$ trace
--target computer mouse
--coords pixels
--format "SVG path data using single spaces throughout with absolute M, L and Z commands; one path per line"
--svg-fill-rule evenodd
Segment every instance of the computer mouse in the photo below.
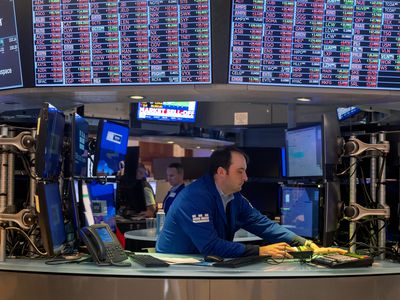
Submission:
M 225 258 L 215 255 L 207 255 L 204 259 L 205 262 L 222 262 L 224 259 Z

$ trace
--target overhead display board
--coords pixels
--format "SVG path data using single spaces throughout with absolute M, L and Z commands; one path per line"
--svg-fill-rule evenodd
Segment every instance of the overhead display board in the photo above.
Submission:
M 0 3 L 0 89 L 15 88 L 23 86 L 18 38 L 17 28 L 14 4 L 14 0 L 2 0 Z
M 33 0 L 33 25 L 35 69 L 35 86 L 92 85 L 126 85 L 149 84 L 188 84 L 211 83 L 211 55 L 210 0 Z
M 254 0 L 233 0 L 230 51 L 229 83 L 238 84 L 251 84 L 297 86 L 386 89 L 400 89 L 400 1 L 328 0 L 308 0 L 286 1 Z

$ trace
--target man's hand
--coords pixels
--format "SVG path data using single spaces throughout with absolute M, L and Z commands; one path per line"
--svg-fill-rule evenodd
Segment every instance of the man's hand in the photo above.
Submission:
M 314 243 L 310 241 L 307 241 L 304 246 L 308 248 L 307 249 L 311 250 L 315 253 L 313 254 L 322 254 L 335 253 L 344 254 L 348 252 L 349 251 L 340 248 L 326 247 L 320 247 Z
M 274 258 L 291 258 L 293 257 L 286 252 L 289 251 L 295 251 L 295 249 L 289 246 L 287 243 L 281 242 L 282 243 L 278 243 L 260 247 L 259 250 L 259 255 L 262 256 L 271 256 Z

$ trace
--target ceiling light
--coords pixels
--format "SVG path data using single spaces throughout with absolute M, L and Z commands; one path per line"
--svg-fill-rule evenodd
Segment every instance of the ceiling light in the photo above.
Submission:
M 312 100 L 310 98 L 304 97 L 299 97 L 295 100 L 302 102 L 309 102 Z
M 174 141 L 168 141 L 165 143 L 170 144 L 174 144 Z
M 137 95 L 133 95 L 129 97 L 130 99 L 137 100 L 142 100 L 145 98 L 143 96 Z

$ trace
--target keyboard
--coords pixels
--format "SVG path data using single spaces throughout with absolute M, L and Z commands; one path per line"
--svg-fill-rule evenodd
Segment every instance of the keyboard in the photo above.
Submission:
M 129 254 L 129 258 L 130 256 L 134 262 L 139 264 L 145 267 L 168 267 L 169 265 L 168 263 L 162 260 L 150 255 L 144 254 L 143 255 Z
M 319 256 L 312 259 L 311 262 L 315 264 L 320 265 L 326 266 L 330 268 L 351 268 L 366 267 L 371 266 L 374 260 L 372 257 L 361 255 L 347 254 L 341 255 L 343 254 L 329 254 L 327 255 Z
M 232 268 L 236 268 L 248 265 L 254 264 L 265 261 L 267 257 L 265 256 L 246 256 L 242 257 L 227 259 L 223 260 L 225 261 L 217 262 L 213 263 L 214 268 L 215 267 Z

